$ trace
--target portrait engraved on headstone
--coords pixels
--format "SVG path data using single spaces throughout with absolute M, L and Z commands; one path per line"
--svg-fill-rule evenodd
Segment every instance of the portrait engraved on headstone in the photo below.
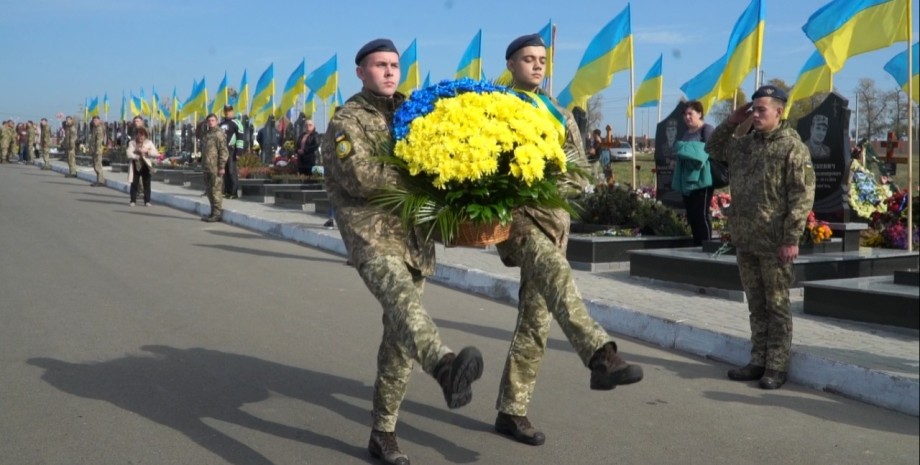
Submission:
M 850 153 L 849 124 L 850 112 L 847 99 L 835 93 L 831 93 L 815 110 L 799 119 L 796 129 L 810 151 L 816 177 L 815 199 L 813 209 L 817 219 L 833 222 L 844 222 L 849 220 L 849 209 L 846 197 L 849 177 Z
M 683 113 L 686 103 L 680 102 L 676 107 L 663 121 L 659 122 L 656 128 L 655 141 L 656 194 L 656 198 L 664 204 L 673 208 L 683 209 L 684 205 L 681 193 L 671 188 L 672 179 L 677 159 L 674 149 L 675 143 L 687 129 L 686 125 L 683 120 Z

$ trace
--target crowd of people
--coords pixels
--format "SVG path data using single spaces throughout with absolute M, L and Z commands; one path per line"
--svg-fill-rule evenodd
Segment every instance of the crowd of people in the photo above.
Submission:
M 471 403 L 473 386 L 486 368 L 481 352 L 471 345 L 456 352 L 442 340 L 437 326 L 422 304 L 423 285 L 435 268 L 435 244 L 419 230 L 404 225 L 397 214 L 370 201 L 379 189 L 403 186 L 406 180 L 379 159 L 393 149 L 391 128 L 394 113 L 406 98 L 396 90 L 400 79 L 399 52 L 391 40 L 378 38 L 365 44 L 355 55 L 356 74 L 363 88 L 336 111 L 325 135 L 319 136 L 310 120 L 296 142 L 296 157 L 302 174 L 321 167 L 333 209 L 329 221 L 337 222 L 350 262 L 383 309 L 383 325 L 372 398 L 372 424 L 368 446 L 369 454 L 387 464 L 409 465 L 409 456 L 402 451 L 395 436 L 398 416 L 414 363 L 435 380 L 450 410 Z M 789 294 L 798 241 L 814 198 L 815 177 L 807 147 L 782 117 L 787 95 L 773 86 L 764 86 L 753 93 L 753 101 L 739 108 L 717 129 L 703 122 L 702 106 L 690 101 L 683 115 L 689 129 L 675 147 L 679 160 L 673 182 L 684 197 L 695 240 L 711 235 L 711 226 L 704 219 L 713 187 L 706 180 L 709 158 L 727 162 L 731 171 L 733 203 L 732 234 L 750 313 L 752 350 L 748 365 L 728 371 L 730 380 L 757 381 L 762 389 L 777 389 L 786 382 L 792 333 Z M 570 223 L 569 214 L 559 208 L 526 206 L 513 211 L 509 238 L 496 246 L 503 264 L 521 269 L 518 315 L 501 375 L 496 404 L 495 431 L 523 444 L 544 445 L 547 436 L 529 420 L 528 409 L 546 348 L 551 321 L 556 320 L 588 373 L 588 389 L 606 391 L 643 380 L 642 367 L 627 362 L 606 330 L 591 317 L 576 286 L 566 254 Z M 221 119 L 210 113 L 198 129 L 210 211 L 202 221 L 221 221 L 223 197 L 236 194 L 236 159 L 242 147 L 243 126 L 228 104 Z M 546 48 L 539 33 L 517 38 L 506 47 L 505 59 L 516 90 L 540 96 L 553 105 L 543 109 L 563 116 L 565 132 L 563 148 L 587 166 L 588 155 L 574 116 L 540 89 L 546 67 Z M 158 151 L 142 118 L 137 117 L 125 128 L 129 165 L 130 205 L 135 206 L 142 188 L 144 205 L 150 206 L 150 176 Z M 29 160 L 31 147 L 38 147 L 45 162 L 51 142 L 50 130 L 44 118 L 37 132 L 29 122 L 24 127 L 25 155 L 19 145 L 23 136 L 9 121 L 3 124 L 1 161 L 11 161 L 10 150 L 20 150 L 20 160 Z M 95 186 L 105 182 L 100 159 L 106 142 L 105 124 L 94 117 L 88 139 L 97 175 Z M 77 130 L 70 116 L 63 123 L 59 142 L 69 164 L 69 176 L 74 176 Z M 564 185 L 584 188 L 596 180 L 577 172 L 564 175 Z M 601 147 L 597 131 L 588 150 L 594 158 Z

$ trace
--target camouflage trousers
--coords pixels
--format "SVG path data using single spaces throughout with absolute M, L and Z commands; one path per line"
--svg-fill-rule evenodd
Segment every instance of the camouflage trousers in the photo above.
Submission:
M 575 285 L 569 263 L 561 251 L 536 227 L 530 229 L 528 236 L 521 247 L 511 252 L 515 262 L 521 264 L 521 275 L 519 297 L 519 312 L 508 355 L 501 380 L 496 407 L 500 412 L 512 415 L 526 415 L 546 346 L 551 322 L 554 318 L 586 367 L 594 352 L 611 339 L 607 333 L 589 314 L 580 294 Z
M 4 141 L 0 143 L 0 163 L 11 163 L 10 157 L 10 153 L 8 149 L 8 144 Z
M 413 361 L 417 361 L 426 374 L 432 375 L 440 359 L 452 350 L 442 344 L 437 327 L 423 307 L 421 301 L 424 279 L 418 271 L 410 269 L 401 258 L 392 256 L 378 256 L 360 265 L 358 271 L 367 286 L 383 307 L 383 334 L 377 357 L 377 374 L 374 387 L 372 416 L 374 429 L 386 432 L 395 432 L 399 407 L 404 397 L 413 367 Z
M 97 175 L 97 183 L 104 184 L 105 182 L 105 178 L 103 166 L 102 161 L 102 153 L 100 152 L 92 155 L 94 166 L 94 170 Z
M 210 216 L 218 216 L 222 215 L 223 183 L 222 177 L 214 173 L 206 171 L 204 173 L 204 179 L 206 188 L 205 193 L 209 201 L 211 208 Z
M 69 175 L 76 176 L 77 172 L 76 167 L 76 159 L 75 150 L 67 150 L 66 153 L 69 172 Z
M 50 170 L 52 169 L 50 160 L 49 156 L 49 152 L 48 148 L 41 148 L 40 150 L 41 158 L 43 162 L 42 169 L 45 170 Z
M 751 338 L 752 346 L 750 363 L 756 365 L 779 371 L 788 371 L 793 325 L 790 307 L 789 288 L 793 279 L 793 264 L 781 264 L 778 255 L 759 255 L 738 251 L 737 256 L 741 280 L 747 297 L 750 316 Z

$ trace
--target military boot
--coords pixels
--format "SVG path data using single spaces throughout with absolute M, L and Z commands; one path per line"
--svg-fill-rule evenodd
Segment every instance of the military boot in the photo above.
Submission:
M 537 446 L 544 444 L 545 440 L 545 434 L 533 427 L 526 416 L 517 416 L 499 412 L 495 422 L 495 431 L 501 434 L 512 437 L 517 441 L 526 444 Z
M 391 432 L 384 432 L 376 430 L 372 430 L 371 436 L 369 442 L 368 449 L 372 457 L 380 460 L 384 463 L 390 465 L 411 465 L 408 456 L 400 451 L 395 433 Z
M 732 369 L 728 371 L 728 377 L 733 380 L 738 381 L 750 381 L 759 379 L 764 375 L 765 369 L 763 366 L 754 365 L 750 363 L 741 368 Z
M 617 346 L 615 342 L 611 341 L 605 344 L 595 352 L 589 362 L 588 366 L 591 370 L 590 385 L 591 390 L 612 390 L 618 385 L 624 385 L 636 383 L 643 379 L 643 369 L 639 366 L 626 363 L 617 353 Z
M 766 369 L 759 381 L 759 387 L 768 390 L 778 389 L 787 381 L 787 372 L 774 370 L 770 369 Z
M 457 354 L 449 353 L 442 357 L 434 371 L 434 377 L 442 388 L 445 400 L 450 409 L 455 409 L 466 405 L 472 400 L 472 392 L 471 387 L 472 383 L 481 377 L 483 369 L 483 362 L 481 354 L 475 347 L 466 347 Z

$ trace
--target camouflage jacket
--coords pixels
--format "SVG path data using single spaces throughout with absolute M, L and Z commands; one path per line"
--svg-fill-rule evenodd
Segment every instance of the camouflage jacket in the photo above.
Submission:
M 66 151 L 72 151 L 76 150 L 77 136 L 77 132 L 75 124 L 68 125 L 70 126 L 65 125 L 64 130 L 64 136 L 62 141 L 60 145 Z
M 12 138 L 13 133 L 8 125 L 3 125 L 0 129 L 0 146 L 5 148 L 9 143 Z
M 808 214 L 813 206 L 815 187 L 815 176 L 809 152 L 799 134 L 784 120 L 777 129 L 767 132 L 754 131 L 736 138 L 733 133 L 738 125 L 726 122 L 716 129 L 706 144 L 706 150 L 712 158 L 729 163 L 730 171 L 732 203 L 728 211 L 730 233 L 732 242 L 740 251 L 764 255 L 776 254 L 780 245 L 797 245 L 805 226 Z
M 377 256 L 390 256 L 401 257 L 407 265 L 427 276 L 433 274 L 435 266 L 434 243 L 426 239 L 420 230 L 406 231 L 397 215 L 370 204 L 369 199 L 382 188 L 395 187 L 403 183 L 395 169 L 380 162 L 377 157 L 391 153 L 393 144 L 390 125 L 394 111 L 406 97 L 398 93 L 392 99 L 379 97 L 364 90 L 352 97 L 341 107 L 337 109 L 323 139 L 321 151 L 324 169 L 325 187 L 334 206 L 339 229 L 351 259 L 356 267 Z
M 204 170 L 209 173 L 216 174 L 219 170 L 224 168 L 229 158 L 229 153 L 224 133 L 219 126 L 212 128 L 208 128 L 202 140 L 201 159 L 201 163 Z
M 89 150 L 93 155 L 102 155 L 105 146 L 106 138 L 106 134 L 105 125 L 100 124 L 92 128 L 90 136 Z
M 27 126 L 27 132 L 26 141 L 30 151 L 34 146 L 36 138 L 36 129 L 34 125 Z
M 566 249 L 571 219 L 569 214 L 565 210 L 559 209 L 536 207 L 524 207 L 514 210 L 510 236 L 508 240 L 497 245 L 497 250 L 504 264 L 508 266 L 521 266 L 512 259 L 513 248 L 521 246 L 521 242 L 526 240 L 528 231 L 532 228 L 537 228 L 550 239 L 564 255 Z M 575 164 L 581 167 L 586 173 L 590 173 L 590 166 L 585 153 L 581 135 L 574 117 L 570 111 L 563 107 L 554 99 L 550 98 L 552 103 L 565 119 L 565 140 L 563 148 L 566 153 L 575 155 Z M 565 195 L 570 197 L 582 194 L 590 181 L 586 177 L 575 175 L 568 175 L 560 177 L 557 187 Z M 537 89 L 538 93 L 543 94 L 543 90 Z
M 45 149 L 50 147 L 52 139 L 51 130 L 50 126 L 46 126 L 42 127 L 40 125 L 40 144 L 41 148 Z

